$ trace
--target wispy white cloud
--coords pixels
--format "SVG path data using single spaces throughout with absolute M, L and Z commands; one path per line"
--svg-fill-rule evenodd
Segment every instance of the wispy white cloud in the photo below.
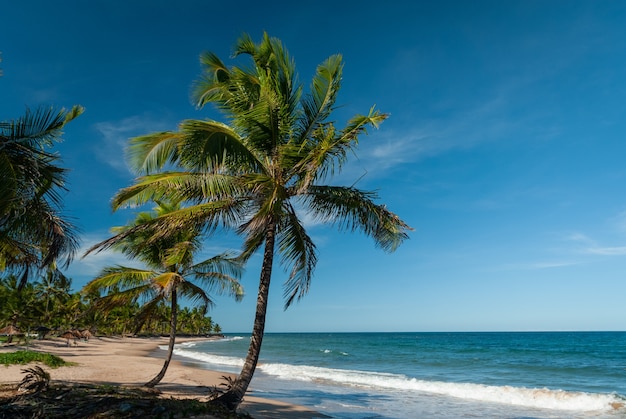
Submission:
M 95 150 L 99 159 L 118 171 L 126 173 L 129 173 L 125 158 L 125 151 L 128 144 L 128 140 L 133 137 L 172 128 L 165 122 L 149 116 L 134 116 L 117 121 L 107 121 L 96 123 L 94 127 L 102 135 L 103 141 L 96 146 Z
M 59 87 L 53 87 L 53 88 L 47 87 L 49 88 L 35 89 L 28 89 L 29 103 L 35 103 L 43 105 L 54 103 L 58 100 L 59 94 Z
M 578 232 L 574 232 L 567 235 L 566 234 L 565 240 L 567 241 L 580 242 L 593 243 L 593 240 L 586 235 L 582 233 Z
M 618 231 L 622 233 L 626 233 L 626 210 L 619 213 L 611 219 L 612 224 L 615 226 Z
M 434 134 L 429 134 L 420 130 L 409 133 L 406 133 L 402 136 L 393 138 L 392 134 L 384 135 L 381 141 L 370 149 L 365 157 L 376 160 L 386 167 L 405 162 L 410 161 L 414 158 L 428 154 L 436 149 L 437 145 L 435 141 Z
M 618 246 L 614 247 L 590 247 L 585 249 L 585 253 L 597 255 L 613 256 L 626 255 L 626 246 Z
M 505 114 L 505 110 L 510 108 L 504 93 L 496 93 L 490 100 L 473 106 L 468 105 L 466 109 L 454 112 L 445 118 L 419 119 L 411 121 L 400 121 L 392 127 L 383 125 L 380 131 L 375 131 L 370 134 L 373 139 L 364 139 L 359 147 L 358 156 L 361 161 L 360 167 L 364 165 L 369 173 L 374 174 L 383 172 L 397 165 L 414 162 L 456 149 L 469 149 L 485 142 L 507 139 L 524 122 L 512 119 Z
M 93 234 L 84 236 L 83 237 L 82 245 L 77 254 L 76 258 L 68 269 L 67 274 L 71 277 L 77 277 L 89 280 L 94 278 L 104 267 L 118 265 L 123 265 L 128 266 L 134 263 L 122 254 L 111 250 L 104 250 L 99 252 L 95 252 L 83 257 L 87 250 L 96 244 L 108 238 L 108 235 L 98 235 Z
M 566 245 L 566 250 L 571 251 L 573 245 L 576 250 L 575 253 L 580 254 L 580 249 L 589 247 L 596 246 L 596 241 L 586 234 L 578 231 L 572 231 L 561 235 L 557 235 L 557 239 Z
M 364 139 L 359 148 L 359 157 L 363 160 L 368 171 L 382 172 L 396 165 L 419 160 L 454 150 L 470 149 L 489 142 L 511 141 L 520 138 L 538 140 L 552 139 L 562 134 L 562 128 L 554 118 L 545 120 L 553 111 L 549 106 L 536 106 L 536 97 L 527 93 L 535 90 L 544 80 L 556 76 L 553 71 L 541 74 L 534 70 L 512 77 L 507 77 L 494 81 L 489 87 L 479 91 L 472 91 L 472 95 L 462 94 L 455 90 L 444 91 L 442 96 L 419 114 L 404 109 L 396 114 L 391 109 L 392 117 L 382 125 L 380 131 L 372 131 L 369 135 L 375 139 Z M 532 100 L 533 106 L 529 108 L 528 105 Z
M 547 260 L 545 261 L 540 261 L 524 262 L 512 264 L 508 264 L 500 266 L 498 270 L 502 270 L 507 271 L 511 270 L 515 271 L 522 270 L 538 270 L 553 269 L 571 266 L 579 265 L 583 263 L 582 261 L 566 260 Z
M 566 235 L 565 240 L 577 244 L 577 253 L 582 254 L 591 255 L 614 256 L 626 255 L 626 246 L 608 246 L 599 244 L 598 241 L 585 234 L 577 232 Z
M 583 262 L 577 261 L 545 261 L 543 262 L 537 262 L 531 263 L 527 265 L 527 269 L 534 269 L 538 270 L 545 269 L 549 269 L 569 266 L 578 265 Z
M 626 255 L 626 246 L 608 246 L 600 244 L 597 240 L 581 232 L 575 231 L 559 236 L 558 240 L 567 245 L 549 250 L 554 256 L 552 257 L 548 256 L 543 260 L 506 264 L 499 267 L 499 269 L 506 270 L 537 270 L 552 269 L 585 264 L 593 262 L 599 256 L 607 257 L 616 256 L 622 256 Z
M 314 215 L 300 207 L 296 207 L 296 212 L 299 219 L 302 223 L 305 228 L 308 229 L 318 226 L 325 225 L 327 223 L 315 217 Z

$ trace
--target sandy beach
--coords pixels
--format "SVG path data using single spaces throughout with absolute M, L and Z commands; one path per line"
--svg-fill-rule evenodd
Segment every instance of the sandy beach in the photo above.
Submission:
M 65 382 L 103 384 L 139 387 L 155 376 L 161 369 L 166 351 L 156 351 L 159 345 L 167 345 L 168 338 L 114 338 L 102 337 L 79 342 L 69 347 L 65 339 L 55 338 L 33 341 L 26 347 L 22 345 L 0 346 L 0 352 L 10 352 L 19 349 L 27 349 L 54 354 L 78 365 L 53 369 L 43 366 L 51 375 L 52 382 Z M 191 367 L 173 359 L 164 378 L 156 388 L 161 391 L 163 397 L 192 398 L 205 401 L 211 388 L 223 382 L 222 376 L 231 374 Z M 304 407 L 253 396 L 253 388 L 249 390 L 239 410 L 259 419 L 322 418 L 324 415 Z M 0 384 L 17 383 L 23 378 L 22 365 L 0 366 Z M 177 339 L 177 343 L 195 340 L 200 338 Z

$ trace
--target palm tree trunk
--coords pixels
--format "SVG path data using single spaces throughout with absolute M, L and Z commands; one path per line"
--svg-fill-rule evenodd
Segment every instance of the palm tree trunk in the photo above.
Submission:
M 177 301 L 176 284 L 172 287 L 171 300 L 170 334 L 167 357 L 161 370 L 152 380 L 145 384 L 145 387 L 153 388 L 157 384 L 162 380 L 167 370 L 172 357 L 175 341 L 176 336 L 177 314 Z
M 276 226 L 275 222 L 271 222 L 266 231 L 264 254 L 258 293 L 254 325 L 248 352 L 242 371 L 229 390 L 214 400 L 215 402 L 224 406 L 229 410 L 234 412 L 241 403 L 254 374 L 260 354 L 264 333 L 270 283 L 272 271 Z

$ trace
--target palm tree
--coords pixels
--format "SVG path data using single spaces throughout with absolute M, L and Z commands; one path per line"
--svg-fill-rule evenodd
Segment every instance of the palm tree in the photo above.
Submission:
M 48 326 L 50 326 L 55 313 L 59 311 L 62 305 L 70 299 L 71 279 L 68 278 L 52 264 L 45 272 L 41 279 L 35 283 L 35 289 L 36 295 L 44 304 L 43 314 L 41 321 Z
M 187 229 L 179 229 L 166 237 L 147 243 L 147 237 L 151 236 L 152 232 L 141 231 L 127 236 L 112 245 L 102 242 L 89 249 L 87 253 L 99 249 L 110 247 L 142 262 L 146 265 L 146 269 L 121 266 L 106 267 L 98 276 L 84 287 L 83 292 L 87 294 L 97 291 L 112 291 L 100 300 L 100 306 L 106 309 L 142 300 L 144 304 L 137 317 L 136 331 L 140 329 L 153 311 L 168 299 L 171 309 L 168 352 L 162 370 L 145 386 L 153 387 L 161 381 L 167 371 L 173 352 L 177 328 L 178 300 L 179 294 L 193 302 L 199 302 L 204 312 L 213 303 L 208 293 L 201 287 L 191 282 L 192 277 L 201 282 L 205 287 L 234 295 L 239 301 L 243 295 L 242 287 L 235 278 L 241 274 L 241 263 L 225 254 L 216 256 L 199 263 L 193 264 L 194 257 L 200 250 L 200 234 L 197 230 Z M 155 214 L 146 212 L 140 213 L 134 223 L 129 226 L 113 229 L 121 234 L 135 226 L 144 224 L 156 216 L 180 209 L 179 205 L 160 202 Z
M 70 294 L 68 299 L 64 303 L 61 317 L 62 325 L 65 328 L 76 329 L 83 326 L 83 324 L 86 319 L 87 307 L 83 299 L 83 296 L 79 293 Z
M 263 247 L 263 255 L 254 325 L 249 349 L 244 366 L 233 386 L 216 400 L 233 411 L 238 407 L 252 378 L 259 358 L 264 332 L 269 290 L 275 253 L 280 254 L 280 262 L 291 270 L 284 286 L 285 309 L 307 293 L 317 259 L 316 247 L 304 228 L 300 215 L 305 212 L 342 230 L 360 231 L 373 238 L 377 246 L 386 251 L 394 251 L 408 236 L 409 226 L 383 205 L 374 202 L 378 195 L 353 187 L 323 185 L 324 181 L 340 170 L 347 157 L 357 146 L 359 137 L 369 127 L 377 127 L 388 116 L 372 108 L 368 114 L 354 116 L 342 130 L 329 120 L 334 109 L 342 74 L 342 57 L 335 54 L 318 66 L 309 95 L 304 95 L 298 81 L 294 63 L 280 41 L 265 34 L 260 43 L 256 45 L 248 35 L 242 36 L 236 44 L 235 56 L 251 56 L 253 67 L 228 67 L 213 53 L 204 53 L 201 58 L 205 76 L 195 85 L 194 97 L 199 108 L 213 102 L 224 114 L 231 124 L 210 120 L 186 120 L 181 123 L 178 131 L 157 133 L 131 139 L 131 165 L 143 175 L 135 184 L 118 192 L 113 201 L 113 208 L 142 204 L 148 200 L 168 197 L 193 204 L 153 220 L 150 229 L 159 232 L 152 240 L 184 226 L 212 231 L 221 227 L 235 226 L 244 239 L 242 258 L 248 258 Z
M 78 243 L 75 228 L 68 220 L 61 217 L 60 212 L 62 201 L 60 193 L 65 187 L 66 170 L 57 166 L 58 155 L 45 150 L 61 139 L 62 130 L 65 125 L 83 112 L 83 107 L 75 106 L 70 110 L 58 110 L 42 108 L 34 112 L 27 110 L 24 116 L 15 120 L 0 123 L 0 212 L 0 271 L 8 269 L 20 275 L 20 289 L 24 286 L 32 269 L 36 268 L 46 268 L 61 259 L 64 266 L 69 265 L 78 247 Z
M 0 302 L 0 327 L 11 325 L 26 331 L 34 327 L 35 323 L 41 316 L 41 312 L 42 308 L 39 300 L 36 295 L 35 289 L 33 283 L 27 283 L 21 288 L 17 277 L 11 275 L 4 278 L 0 278 Z

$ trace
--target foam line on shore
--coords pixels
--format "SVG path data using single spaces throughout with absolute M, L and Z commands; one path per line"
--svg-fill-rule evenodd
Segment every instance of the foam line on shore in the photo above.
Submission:
M 263 373 L 287 380 L 302 381 L 315 381 L 333 385 L 361 387 L 398 391 L 411 391 L 436 394 L 470 400 L 499 403 L 520 406 L 555 410 L 584 412 L 613 410 L 624 407 L 626 401 L 620 395 L 568 391 L 551 389 L 485 385 L 474 383 L 460 383 L 422 380 L 398 374 L 337 369 L 303 365 L 296 365 L 276 363 L 265 363 L 258 366 Z M 206 363 L 210 369 L 221 366 L 241 367 L 245 361 L 241 358 L 224 356 L 189 350 L 178 346 L 174 351 L 177 355 L 197 360 Z

